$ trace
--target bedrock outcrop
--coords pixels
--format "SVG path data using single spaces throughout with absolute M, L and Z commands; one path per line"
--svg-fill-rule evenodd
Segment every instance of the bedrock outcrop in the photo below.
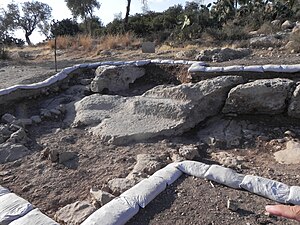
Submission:
M 192 84 L 192 83 L 175 86 L 158 86 L 148 91 L 141 96 L 129 97 L 114 96 L 95 94 L 84 98 L 75 104 L 75 114 L 74 125 L 80 125 L 89 126 L 92 133 L 100 137 L 103 141 L 107 141 L 114 144 L 124 144 L 131 141 L 139 141 L 158 136 L 166 136 L 179 135 L 192 128 L 202 121 L 211 116 L 218 114 L 221 110 L 227 97 L 228 92 L 234 87 L 243 82 L 243 78 L 236 76 L 225 76 L 211 79 Z

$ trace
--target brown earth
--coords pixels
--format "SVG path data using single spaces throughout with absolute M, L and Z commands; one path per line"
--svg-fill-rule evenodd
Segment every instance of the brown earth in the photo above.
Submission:
M 32 142 L 28 144 L 33 153 L 15 162 L 0 165 L 0 184 L 26 199 L 52 218 L 57 210 L 66 205 L 75 201 L 89 199 L 89 188 L 94 187 L 104 188 L 108 181 L 117 177 L 125 177 L 129 174 L 136 162 L 136 155 L 143 153 L 149 153 L 161 155 L 168 164 L 171 152 L 182 144 L 198 143 L 195 133 L 198 128 L 179 137 L 153 139 L 142 143 L 134 143 L 124 146 L 115 146 L 99 142 L 96 137 L 92 136 L 83 129 L 67 127 L 63 121 L 63 116 L 50 121 L 44 121 L 38 126 L 34 125 L 27 129 Z M 233 189 L 205 180 L 188 176 L 183 176 L 170 186 L 146 207 L 127 223 L 128 225 L 139 224 L 203 224 L 207 225 L 232 224 L 299 224 L 289 220 L 265 215 L 264 208 L 266 204 L 275 204 L 275 202 L 247 192 Z M 289 185 L 299 185 L 300 178 L 299 171 L 299 165 L 284 165 L 277 163 L 274 159 L 273 152 L 284 148 L 286 142 L 282 141 L 284 130 L 294 130 L 298 139 L 300 134 L 300 122 L 281 120 L 277 123 L 275 118 L 249 118 L 253 121 L 256 121 L 267 135 L 263 140 L 253 140 L 253 144 L 234 149 L 226 150 L 235 155 L 244 156 L 245 160 L 235 169 L 241 173 L 261 176 L 283 182 Z M 53 64 L 48 56 L 36 56 L 29 60 L 10 61 L 0 62 L 1 89 L 15 84 L 30 83 L 42 80 L 53 74 Z M 299 56 L 295 54 L 288 54 L 279 51 L 270 56 L 270 52 L 260 50 L 254 52 L 249 58 L 213 65 L 228 65 L 241 64 L 245 65 L 260 64 L 291 64 L 299 62 Z M 146 58 L 174 58 L 174 53 L 143 55 L 138 51 L 131 52 L 120 52 L 115 58 L 96 58 L 92 57 L 82 60 L 81 56 L 71 57 L 71 53 L 62 56 L 59 60 L 59 68 L 90 61 L 127 60 Z M 45 147 L 65 151 L 79 152 L 79 160 L 71 165 L 65 166 L 42 159 L 41 152 Z M 201 149 L 199 161 L 212 164 L 211 153 L 224 150 L 206 147 Z M 240 208 L 234 212 L 226 208 L 228 198 L 236 201 Z M 40 101 L 30 103 L 32 108 L 39 108 Z M 274 128 L 279 128 L 277 134 Z

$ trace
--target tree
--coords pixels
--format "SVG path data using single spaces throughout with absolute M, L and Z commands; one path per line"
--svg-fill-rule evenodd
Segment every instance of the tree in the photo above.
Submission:
M 129 15 L 130 13 L 131 0 L 127 0 L 126 15 L 125 13 L 124 24 L 124 29 L 127 30 L 128 26 Z M 148 1 L 146 0 L 141 0 L 141 2 L 144 6 L 145 7 L 147 8 L 147 5 Z
M 71 19 L 64 19 L 60 21 L 53 21 L 52 25 L 51 26 L 51 35 L 52 37 L 61 36 L 65 35 L 74 36 L 80 32 L 79 24 L 75 21 Z
M 43 29 L 43 25 L 47 24 L 51 17 L 51 13 L 52 9 L 49 5 L 37 1 L 25 2 L 21 4 L 21 12 L 19 7 L 20 6 L 14 3 L 7 4 L 7 10 L 2 9 L 5 22 L 9 30 L 22 29 L 25 33 L 25 38 L 28 45 L 31 45 L 30 36 L 36 28 Z
M 69 8 L 72 14 L 75 18 L 79 17 L 84 20 L 86 32 L 87 30 L 91 35 L 92 31 L 92 23 L 94 16 L 93 14 L 95 9 L 100 9 L 101 5 L 97 0 L 65 0 L 66 4 L 67 2 L 67 7 Z M 89 26 L 88 28 L 88 21 L 90 21 Z

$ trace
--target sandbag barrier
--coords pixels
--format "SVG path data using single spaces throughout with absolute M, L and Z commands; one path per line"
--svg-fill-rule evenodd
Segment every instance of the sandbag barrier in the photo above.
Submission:
M 39 209 L 34 209 L 33 205 L 28 202 L 24 199 L 11 192 L 7 189 L 1 186 L 0 187 L 0 225 L 28 225 L 32 224 L 41 225 L 60 225 L 53 220 L 42 213 L 41 213 Z
M 183 173 L 200 178 L 204 178 L 235 189 L 243 189 L 253 193 L 278 202 L 300 205 L 300 186 L 289 186 L 283 183 L 258 176 L 240 174 L 233 170 L 219 165 L 208 165 L 200 162 L 192 161 L 182 161 L 184 162 L 172 163 L 156 172 L 151 176 L 143 180 L 139 183 L 105 205 L 96 211 L 85 220 L 81 225 L 123 225 L 138 213 L 140 207 L 144 208 L 157 196 L 180 177 Z
M 246 79 L 257 79 L 286 78 L 300 78 L 300 64 L 288 65 L 255 65 L 247 66 L 237 65 L 221 67 L 210 67 L 206 66 L 201 63 L 193 63 L 188 70 L 189 74 L 190 72 L 192 82 L 196 82 L 218 76 L 231 75 L 237 75 L 242 76 Z
M 123 225 L 139 212 L 140 207 L 144 208 L 156 197 L 167 188 L 167 186 L 173 184 L 183 173 L 188 175 L 213 181 L 231 188 L 246 190 L 250 192 L 281 203 L 287 203 L 296 205 L 300 205 L 300 186 L 289 186 L 283 183 L 269 179 L 257 176 L 240 174 L 233 170 L 219 165 L 209 165 L 201 162 L 193 161 L 181 161 L 183 162 L 172 163 L 154 173 L 152 176 L 143 180 L 133 187 L 123 193 L 118 197 L 114 199 L 96 211 L 85 220 L 81 225 Z M 51 225 L 60 225 L 33 207 L 30 203 L 0 185 L 0 225 L 26 225 L 30 224 Z

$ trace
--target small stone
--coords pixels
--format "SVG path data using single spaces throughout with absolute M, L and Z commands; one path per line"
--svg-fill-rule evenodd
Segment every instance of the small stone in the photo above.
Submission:
M 22 188 L 22 192 L 28 192 L 32 187 L 32 185 L 30 184 L 28 185 L 27 185 Z
M 123 178 L 117 178 L 113 179 L 108 182 L 108 186 L 114 195 L 118 195 L 122 193 L 132 187 L 136 184 L 136 181 L 134 180 Z
M 295 133 L 289 130 L 288 130 L 284 132 L 284 136 L 288 137 L 292 137 L 292 138 L 296 137 Z
M 62 114 L 61 113 L 61 111 L 56 109 L 52 109 L 50 110 L 51 114 L 58 115 Z
M 48 110 L 47 109 L 43 109 L 42 111 L 41 109 L 41 114 L 40 114 L 42 118 L 51 118 L 51 112 Z
M 59 157 L 59 152 L 57 150 L 53 149 L 52 148 L 49 152 L 49 158 L 51 161 L 52 162 L 57 162 Z
M 29 119 L 31 119 L 33 123 L 38 124 L 42 122 L 41 117 L 37 115 L 35 116 L 33 116 Z
M 227 208 L 232 211 L 235 212 L 239 209 L 239 207 L 237 201 L 231 200 L 233 199 L 228 199 L 227 202 Z
M 179 150 L 179 154 L 183 157 L 188 160 L 191 160 L 198 156 L 199 156 L 198 150 L 197 146 L 193 145 L 190 145 L 186 146 L 182 146 Z
M 50 152 L 50 148 L 48 147 L 46 147 L 41 153 L 41 159 L 47 159 L 49 156 Z
M 99 206 L 102 206 L 106 204 L 115 198 L 115 196 L 107 192 L 93 188 L 91 188 L 90 191 L 91 197 L 101 205 Z
M 61 152 L 63 153 L 59 153 L 58 159 L 59 163 L 63 163 L 67 161 L 75 159 L 77 156 L 78 158 L 78 154 L 75 152 Z
M 10 114 L 7 113 L 2 116 L 2 121 L 5 123 L 12 123 L 15 119 L 16 121 L 16 117 Z
M 85 201 L 79 202 L 81 201 L 77 201 L 77 202 L 67 205 L 56 212 L 55 217 L 56 221 L 62 224 L 71 224 L 78 225 L 80 224 L 89 216 L 95 211 L 95 209 L 92 205 Z
M 7 142 L 16 143 L 26 144 L 28 141 L 29 140 L 25 131 L 23 128 L 20 128 L 20 129 L 13 133 L 7 141 Z

